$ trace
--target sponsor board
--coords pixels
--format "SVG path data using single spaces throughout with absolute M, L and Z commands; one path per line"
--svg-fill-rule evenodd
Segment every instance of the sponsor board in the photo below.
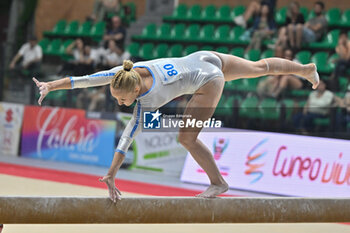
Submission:
M 276 194 L 296 196 L 317 197 L 348 197 L 350 188 L 350 141 L 344 140 L 263 132 L 246 131 L 242 132 L 200 133 L 199 138 L 212 152 L 216 163 L 222 175 L 231 188 Z M 209 181 L 205 173 L 193 159 L 188 153 L 181 177 L 181 181 L 203 184 L 209 184 Z
M 0 146 L 1 154 L 14 156 L 18 156 L 19 142 L 21 133 L 21 129 L 23 116 L 24 106 L 20 104 L 16 104 L 0 102 Z
M 21 147 L 21 156 L 28 157 L 39 158 L 58 161 L 82 163 L 105 166 L 109 166 L 112 160 L 114 153 L 115 141 L 116 122 L 108 120 L 87 119 L 83 110 L 59 108 L 29 106 L 25 106 Z

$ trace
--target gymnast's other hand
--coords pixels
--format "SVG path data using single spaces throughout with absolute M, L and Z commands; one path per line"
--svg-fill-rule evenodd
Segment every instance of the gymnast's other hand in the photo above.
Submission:
M 49 92 L 50 92 L 48 83 L 46 82 L 40 82 L 35 78 L 33 76 L 33 80 L 38 88 L 39 88 L 40 93 L 40 97 L 38 101 L 38 103 L 40 106 L 43 100 Z
M 121 200 L 121 193 L 115 185 L 115 180 L 112 176 L 108 175 L 107 175 L 100 179 L 99 178 L 100 182 L 105 182 L 107 186 L 109 191 L 109 196 L 112 201 L 115 202 L 118 200 Z

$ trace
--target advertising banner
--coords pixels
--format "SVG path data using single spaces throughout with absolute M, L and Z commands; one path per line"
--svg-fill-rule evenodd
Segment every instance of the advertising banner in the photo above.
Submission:
M 16 156 L 18 155 L 19 143 L 20 138 L 23 115 L 24 106 L 20 104 L 16 104 L 0 102 L 0 145 L 1 155 L 7 155 Z
M 45 107 L 25 106 L 21 147 L 21 155 L 25 157 L 39 158 L 58 161 L 82 163 L 105 166 L 109 166 L 112 160 L 114 153 L 115 141 L 116 121 L 93 119 L 86 119 L 84 110 Z
M 187 152 L 178 141 L 177 138 L 178 132 L 158 132 L 160 133 L 152 132 L 142 132 L 135 138 L 133 146 L 134 154 L 134 162 L 132 166 L 133 168 L 137 168 L 161 172 L 165 174 L 174 176 L 179 177 L 181 173 L 186 156 Z
M 250 132 L 238 132 L 202 133 L 198 136 L 203 142 L 210 149 L 219 168 L 221 173 L 231 188 L 285 195 L 311 197 L 349 197 L 350 191 L 350 141 L 334 139 L 274 133 L 248 131 Z M 188 153 L 181 177 L 181 181 L 204 184 L 209 184 L 209 181 L 205 173 Z

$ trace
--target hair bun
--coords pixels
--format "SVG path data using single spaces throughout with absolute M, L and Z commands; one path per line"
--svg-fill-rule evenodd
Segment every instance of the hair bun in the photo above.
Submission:
M 129 60 L 124 60 L 123 63 L 123 69 L 126 71 L 130 71 L 133 67 L 133 62 Z

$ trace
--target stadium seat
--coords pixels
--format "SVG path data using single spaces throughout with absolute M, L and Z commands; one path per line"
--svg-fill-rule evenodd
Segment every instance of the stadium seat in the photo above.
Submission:
M 327 62 L 330 67 L 331 70 L 333 71 L 336 65 L 336 61 L 339 59 L 339 55 L 336 53 L 332 54 L 334 55 L 329 56 L 328 61 L 329 62 Z
M 210 24 L 206 24 L 208 25 L 203 26 L 200 31 L 199 38 L 198 37 L 199 42 L 212 42 L 212 40 L 214 33 L 214 25 Z
M 159 27 L 158 28 L 156 34 L 156 38 L 159 40 L 165 40 L 169 39 L 171 32 L 171 28 L 170 24 L 166 23 L 164 23 Z
M 105 32 L 106 23 L 104 21 L 100 21 L 98 22 L 92 26 L 90 33 L 90 36 L 96 41 L 100 41 L 102 38 Z
M 61 39 L 55 39 L 53 40 L 52 40 L 50 44 L 48 46 L 46 52 L 47 55 L 51 55 L 55 56 L 60 55 L 60 51 L 61 43 L 62 43 Z
M 303 15 L 305 20 L 307 19 L 309 11 L 308 8 L 304 7 L 300 7 L 300 11 Z
M 260 59 L 269 58 L 274 56 L 274 51 L 270 49 L 265 50 L 262 54 L 261 53 Z
M 157 45 L 154 51 L 153 57 L 154 59 L 167 57 L 168 49 L 168 45 L 164 43 L 162 43 Z
M 179 23 L 181 24 L 176 24 L 172 29 L 170 34 L 170 38 L 167 39 L 176 40 L 180 40 L 182 39 L 185 32 L 185 24 Z
M 233 81 L 229 81 L 225 82 L 224 90 L 229 91 L 234 91 L 236 89 L 235 82 Z
M 169 49 L 168 53 L 168 57 L 181 57 L 182 55 L 183 49 L 183 45 L 179 44 L 174 44 L 176 45 L 172 45 Z
M 179 4 L 173 12 L 174 13 L 170 16 L 165 16 L 164 19 L 167 20 L 173 20 L 182 19 L 185 15 L 186 17 L 187 11 L 187 5 L 183 4 Z
M 326 36 L 322 41 L 318 42 L 314 42 L 310 44 L 309 43 L 309 48 L 318 49 L 331 49 L 336 47 L 338 40 L 340 32 L 340 30 L 339 29 L 335 29 L 333 30 L 328 32 Z
M 48 38 L 44 38 L 40 40 L 38 44 L 39 44 L 39 45 L 42 49 L 43 53 L 45 54 L 47 49 L 50 42 Z
M 290 99 L 283 99 L 282 102 L 281 102 L 285 110 L 286 116 L 285 114 L 285 119 L 290 119 L 290 118 L 292 115 L 294 108 L 295 103 L 294 100 Z
M 207 22 L 214 21 L 216 16 L 216 7 L 213 5 L 209 5 L 205 7 L 202 11 L 201 15 L 200 20 L 203 21 Z
M 64 36 L 75 36 L 77 31 L 78 31 L 79 26 L 79 22 L 76 20 L 72 21 L 66 26 L 66 27 L 63 33 Z
M 310 63 L 311 56 L 311 52 L 309 51 L 302 51 L 298 52 L 295 56 L 295 58 L 302 64 L 306 64 Z
M 216 30 L 214 36 L 214 41 L 217 42 L 221 43 L 225 43 L 229 42 L 230 30 L 230 26 L 228 25 L 220 25 Z
M 276 99 L 272 98 L 264 98 L 259 105 L 259 113 L 258 118 L 260 118 L 266 120 L 275 120 L 279 119 L 280 115 L 280 108 L 278 104 Z
M 237 44 L 247 45 L 250 42 L 248 41 L 242 41 L 240 38 L 244 32 L 245 30 L 245 29 L 239 26 L 236 26 L 231 29 L 229 39 L 232 43 Z
M 276 12 L 275 16 L 275 20 L 278 25 L 282 25 L 285 24 L 286 21 L 287 7 L 283 7 L 281 8 Z
M 189 10 L 188 9 L 186 19 L 190 21 L 198 21 L 200 19 L 202 8 L 200 5 L 196 4 L 192 6 L 191 6 Z
M 250 49 L 252 50 L 250 50 L 244 54 L 244 58 L 252 61 L 258 61 L 260 58 L 260 50 Z
M 136 42 L 132 42 L 127 48 L 127 52 L 128 50 L 130 54 L 132 57 L 138 57 L 139 55 L 140 44 Z
M 326 15 L 325 15 L 328 22 L 328 26 L 331 27 L 338 26 L 340 24 L 341 16 L 341 12 L 339 8 L 333 8 L 329 9 L 326 13 Z
M 326 52 L 317 52 L 311 57 L 311 61 L 316 64 L 318 72 L 323 73 L 330 73 L 331 71 L 331 69 L 327 62 L 328 57 L 328 53 Z
M 312 11 L 309 11 L 309 13 L 307 17 L 306 19 L 305 17 L 305 21 L 309 21 L 311 19 L 315 17 L 315 13 L 314 10 L 310 10 Z
M 200 30 L 200 25 L 198 24 L 191 24 L 186 30 L 184 35 L 184 39 L 187 40 L 192 41 L 196 41 L 196 40 L 198 37 Z
M 206 45 L 202 46 L 200 50 L 203 51 L 213 51 L 214 50 L 213 46 L 209 45 Z
M 59 20 L 51 31 L 46 31 L 44 32 L 44 36 L 59 36 L 64 34 L 65 28 L 67 23 L 66 20 Z
M 76 32 L 75 36 L 82 37 L 84 37 L 89 36 L 89 35 L 91 28 L 92 25 L 90 21 L 85 21 L 87 22 L 82 23 L 79 27 L 77 32 Z
M 235 47 L 237 48 L 233 48 L 230 52 L 230 54 L 235 55 L 233 56 L 237 56 L 243 58 L 244 56 L 244 48 L 240 47 Z
M 228 47 L 224 46 L 221 46 L 217 48 L 216 51 L 220 53 L 228 54 L 229 50 Z
M 231 12 L 231 17 L 233 20 L 233 18 L 243 14 L 245 11 L 246 7 L 242 5 L 241 5 L 234 7 Z
M 232 21 L 230 14 L 231 14 L 231 10 L 230 6 L 226 5 L 222 5 L 217 11 L 216 16 L 216 21 L 221 22 L 228 22 Z
M 156 25 L 157 24 L 151 23 L 147 25 L 145 25 L 147 26 L 143 28 L 141 36 L 140 36 L 136 38 L 145 39 L 151 39 L 155 38 L 157 28 Z
M 350 9 L 348 9 L 344 11 L 341 17 L 340 24 L 343 27 L 350 27 Z
M 349 82 L 347 77 L 340 77 L 339 79 L 339 83 L 340 91 L 342 92 L 346 92 L 347 90 L 347 89 Z
M 184 50 L 184 56 L 188 55 L 199 50 L 198 46 L 196 45 L 191 45 L 187 46 Z
M 60 51 L 59 52 L 60 56 L 64 57 L 64 56 L 68 55 L 66 53 L 66 48 L 72 43 L 73 43 L 74 40 L 73 39 L 69 39 L 63 42 L 62 43 L 60 47 Z M 66 57 L 70 57 L 72 56 L 68 56 Z
M 154 44 L 150 43 L 146 43 L 142 45 L 139 51 L 139 56 L 147 60 L 149 60 L 153 58 L 153 54 Z
M 328 128 L 330 125 L 330 119 L 329 117 L 327 118 L 318 118 L 314 119 L 313 124 L 314 122 L 314 125 L 318 128 Z
M 310 90 L 308 89 L 306 90 L 301 89 L 297 90 L 291 90 L 290 93 L 292 96 L 299 98 L 303 98 L 304 99 L 308 97 L 310 93 Z M 310 86 L 311 88 L 311 83 Z
M 239 115 L 240 117 L 249 118 L 256 118 L 258 115 L 258 108 L 257 110 L 258 102 L 259 102 L 257 97 L 253 96 L 254 97 L 248 97 L 242 101 L 241 106 L 240 104 Z

